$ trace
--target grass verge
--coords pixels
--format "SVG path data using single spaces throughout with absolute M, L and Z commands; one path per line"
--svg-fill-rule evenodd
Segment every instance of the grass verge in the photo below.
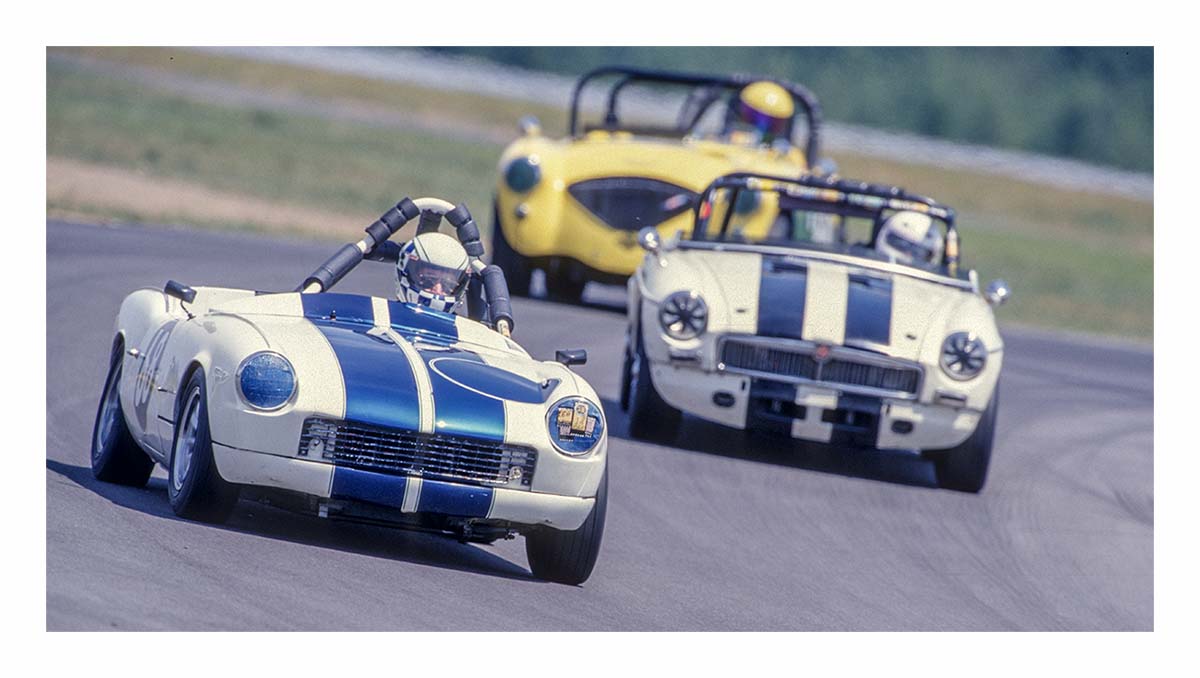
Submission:
M 307 115 L 201 102 L 117 77 L 102 75 L 60 59 L 47 65 L 48 208 L 52 213 L 287 232 L 343 239 L 403 195 L 435 195 L 468 202 L 484 230 L 501 145 L 447 138 L 444 133 L 386 129 Z M 1035 326 L 1089 331 L 1145 339 L 1153 335 L 1153 204 L 1139 201 L 1057 190 L 987 175 L 886 161 L 850 153 L 836 154 L 844 176 L 899 184 L 957 207 L 966 259 L 984 278 L 1006 277 L 1015 295 L 999 316 Z M 562 115 L 512 102 L 405 86 L 238 59 L 162 49 L 105 49 L 64 53 L 311 97 L 419 108 L 426 119 L 443 115 L 482 129 L 508 128 L 524 112 L 539 113 L 553 132 Z

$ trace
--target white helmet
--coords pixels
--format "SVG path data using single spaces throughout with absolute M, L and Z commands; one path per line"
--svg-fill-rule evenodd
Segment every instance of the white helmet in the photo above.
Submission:
M 896 262 L 907 264 L 937 264 L 941 262 L 944 246 L 944 239 L 939 229 L 935 226 L 933 218 L 926 214 L 910 211 L 899 211 L 888 217 L 880 228 L 875 243 L 875 249 Z
M 397 264 L 397 278 L 396 295 L 399 300 L 428 307 L 439 311 L 452 312 L 465 294 L 469 277 L 469 258 L 463 246 L 452 236 L 437 231 L 418 235 L 402 247 Z

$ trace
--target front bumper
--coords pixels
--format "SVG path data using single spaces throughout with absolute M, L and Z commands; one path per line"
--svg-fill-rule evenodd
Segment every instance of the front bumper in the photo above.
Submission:
M 913 450 L 946 449 L 960 444 L 974 431 L 981 413 L 971 409 L 892 398 L 844 394 L 835 389 L 791 383 L 724 372 L 711 372 L 689 365 L 651 363 L 651 380 L 657 392 L 671 406 L 704 419 L 735 428 L 768 432 L 797 439 L 853 447 Z
M 576 530 L 587 517 L 594 503 L 594 498 L 568 496 L 496 487 L 455 483 L 412 475 L 393 475 L 335 466 L 331 463 L 267 454 L 214 443 L 213 450 L 216 466 L 221 477 L 229 483 L 282 489 L 324 499 L 359 501 L 398 509 L 401 513 L 442 515 L 461 518 L 504 522 L 526 526 L 544 525 L 562 530 Z

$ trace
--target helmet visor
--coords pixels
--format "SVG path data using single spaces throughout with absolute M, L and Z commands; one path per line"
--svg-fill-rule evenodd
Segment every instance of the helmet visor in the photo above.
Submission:
M 466 286 L 469 275 L 468 270 L 444 267 L 416 258 L 412 258 L 405 268 L 405 275 L 413 288 L 432 294 L 449 297 L 458 297 Z
M 894 232 L 890 232 L 886 234 L 886 241 L 888 245 L 914 259 L 912 260 L 933 263 L 935 256 L 935 252 L 932 248 L 905 238 Z
M 764 134 L 777 137 L 785 133 L 789 122 L 789 118 L 776 118 L 754 108 L 740 99 L 737 103 L 737 116 L 743 122 L 750 125 Z

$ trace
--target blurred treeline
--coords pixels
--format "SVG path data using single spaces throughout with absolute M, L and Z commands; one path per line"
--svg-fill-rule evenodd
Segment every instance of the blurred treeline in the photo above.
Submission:
M 599 65 L 616 64 L 698 71 L 759 73 L 794 80 L 809 86 L 823 102 L 826 119 L 967 142 L 1032 151 L 1141 171 L 1153 170 L 1153 48 L 1033 47 L 900 48 L 886 47 L 446 47 L 437 50 L 461 53 L 531 69 L 576 75 Z

